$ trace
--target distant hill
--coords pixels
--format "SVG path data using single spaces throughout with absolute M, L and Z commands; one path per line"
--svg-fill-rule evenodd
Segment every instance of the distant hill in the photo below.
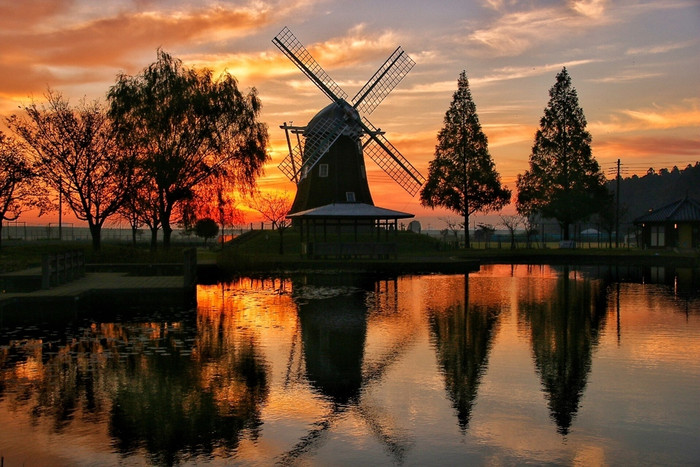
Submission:
M 627 208 L 624 221 L 630 222 L 652 209 L 656 209 L 686 196 L 700 200 L 700 162 L 696 162 L 695 166 L 689 165 L 681 171 L 676 166 L 671 169 L 662 169 L 657 172 L 650 168 L 646 175 L 640 177 L 636 175 L 622 179 L 620 183 L 620 199 L 621 205 Z M 612 180 L 607 183 L 608 188 L 615 194 L 616 181 Z

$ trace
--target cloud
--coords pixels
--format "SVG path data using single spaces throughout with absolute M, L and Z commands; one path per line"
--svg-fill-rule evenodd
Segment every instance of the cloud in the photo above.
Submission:
M 477 29 L 468 36 L 467 42 L 472 45 L 486 50 L 490 56 L 513 56 L 518 55 L 540 44 L 554 41 L 561 37 L 568 36 L 610 23 L 612 19 L 606 15 L 605 2 L 601 0 L 582 0 L 571 2 L 568 6 L 556 7 L 547 7 L 521 11 L 507 12 L 493 21 L 489 26 Z M 491 5 L 495 5 L 501 2 L 490 2 Z
M 321 43 L 310 44 L 307 48 L 313 57 L 325 68 L 370 68 L 381 64 L 373 64 L 374 60 L 379 59 L 385 60 L 394 50 L 401 41 L 398 34 L 390 30 L 386 30 L 368 34 L 366 24 L 358 24 L 350 29 L 345 35 L 329 39 Z
M 2 30 L 25 29 L 33 24 L 40 24 L 47 19 L 52 18 L 69 9 L 74 2 L 71 0 L 55 0 L 51 1 L 39 0 L 25 0 L 21 1 L 5 1 L 0 3 L 0 27 Z
M 490 149 L 492 150 L 498 148 L 517 144 L 532 143 L 537 128 L 531 125 L 526 125 L 514 123 L 504 123 L 502 124 L 492 124 L 483 126 L 483 132 L 487 135 Z
M 682 128 L 695 128 L 700 127 L 700 98 L 686 99 L 683 105 L 677 105 L 666 107 L 658 107 L 638 109 L 623 109 L 610 116 L 610 120 L 606 122 L 600 121 L 589 123 L 589 130 L 595 134 L 606 134 L 628 132 L 656 130 L 664 130 Z
M 626 51 L 626 55 L 647 55 L 662 54 L 677 50 L 685 49 L 685 48 L 697 46 L 698 42 L 696 39 L 691 41 L 676 42 L 661 44 L 654 46 L 649 46 L 631 48 Z
M 599 78 L 593 78 L 588 81 L 601 84 L 606 83 L 625 83 L 656 78 L 661 76 L 665 76 L 665 73 L 657 72 L 643 72 L 636 68 L 634 69 L 623 70 L 615 74 Z
M 632 164 L 639 168 L 646 168 L 656 166 L 660 163 L 676 165 L 680 167 L 700 161 L 700 138 L 686 138 L 669 135 L 653 136 L 631 136 L 610 135 L 594 139 L 593 148 L 597 159 L 607 158 L 614 160 L 620 157 L 626 165 Z M 668 159 L 663 162 L 660 158 Z
M 588 18 L 597 19 L 602 18 L 605 12 L 607 1 L 605 0 L 575 0 L 570 3 L 570 8 L 574 11 Z
M 134 72 L 144 66 L 142 62 L 145 52 L 155 59 L 155 48 L 162 47 L 171 53 L 173 48 L 188 49 L 205 42 L 216 44 L 257 32 L 262 27 L 273 21 L 274 13 L 270 5 L 261 2 L 240 6 L 224 6 L 216 5 L 182 9 L 135 11 L 128 10 L 100 12 L 82 11 L 72 2 L 41 2 L 32 0 L 28 2 L 5 2 L 0 12 L 17 21 L 5 26 L 0 33 L 3 46 L 0 52 L 0 89 L 4 98 L 32 93 L 45 89 L 47 85 L 59 86 L 65 83 L 77 84 L 113 80 L 118 69 Z
M 517 67 L 504 67 L 495 70 L 491 74 L 481 77 L 470 79 L 470 84 L 482 85 L 511 80 L 533 77 L 560 71 L 563 67 L 572 68 L 578 66 L 594 63 L 600 60 L 588 59 L 561 62 L 553 64 L 546 64 L 537 66 Z

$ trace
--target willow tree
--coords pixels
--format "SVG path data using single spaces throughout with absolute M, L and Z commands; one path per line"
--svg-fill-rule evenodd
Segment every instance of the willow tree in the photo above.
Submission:
M 101 246 L 101 229 L 106 220 L 115 214 L 122 205 L 130 187 L 133 164 L 133 154 L 118 147 L 113 136 L 111 123 L 103 106 L 98 101 L 90 102 L 82 101 L 76 106 L 71 106 L 61 94 L 49 90 L 46 96 L 47 103 L 39 105 L 34 102 L 24 108 L 25 116 L 13 115 L 8 121 L 8 126 L 21 136 L 30 148 L 29 157 L 38 175 L 51 189 L 60 194 L 78 219 L 87 222 L 91 234 L 93 248 L 98 251 Z
M 213 174 L 224 172 L 231 180 L 235 180 L 239 189 L 249 189 L 254 186 L 256 177 L 262 173 L 264 163 L 267 159 L 266 148 L 268 138 L 266 125 L 258 121 L 261 104 L 254 89 L 245 94 L 239 91 L 235 78 L 226 72 L 216 79 L 208 69 L 197 70 L 188 67 L 162 50 L 157 51 L 157 61 L 135 76 L 119 75 L 116 83 L 108 92 L 110 110 L 121 145 L 137 150 L 140 160 L 139 165 L 152 180 L 155 187 L 164 247 L 169 248 L 172 230 L 171 217 L 177 205 L 192 196 L 193 189 Z
M 542 217 L 557 220 L 562 230 L 564 240 L 570 240 L 570 225 L 587 218 L 601 209 L 608 201 L 610 195 L 605 186 L 605 177 L 591 152 L 591 135 L 586 129 L 586 121 L 583 111 L 579 105 L 577 94 L 567 71 L 564 67 L 556 77 L 556 82 L 549 92 L 550 100 L 540 121 L 540 127 L 535 136 L 535 140 L 529 160 L 529 168 L 524 174 L 518 175 L 516 184 L 518 189 L 517 208 L 522 215 L 538 214 Z
M 435 157 L 429 164 L 429 173 L 427 181 L 420 192 L 421 204 L 432 208 L 443 207 L 460 214 L 464 219 L 465 247 L 469 249 L 469 216 L 477 212 L 488 212 L 494 210 L 499 210 L 509 202 L 511 193 L 506 187 L 502 187 L 499 175 L 489 152 L 487 138 L 482 130 L 471 94 L 466 72 L 462 71 L 458 80 L 458 89 L 453 95 L 453 100 L 444 117 L 444 125 L 438 135 L 438 143 L 435 150 Z

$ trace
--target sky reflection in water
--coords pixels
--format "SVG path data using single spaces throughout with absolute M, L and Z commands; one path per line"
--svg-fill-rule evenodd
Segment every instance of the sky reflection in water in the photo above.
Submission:
M 98 463 L 215 464 L 354 464 L 519 463 L 654 464 L 692 463 L 700 459 L 697 434 L 700 430 L 700 303 L 697 297 L 698 270 L 620 269 L 494 265 L 469 275 L 386 278 L 329 274 L 267 279 L 246 278 L 198 288 L 198 312 L 175 310 L 101 310 L 82 317 L 43 314 L 39 325 L 33 317 L 3 316 L 0 325 L 0 452 L 7 465 L 74 465 Z

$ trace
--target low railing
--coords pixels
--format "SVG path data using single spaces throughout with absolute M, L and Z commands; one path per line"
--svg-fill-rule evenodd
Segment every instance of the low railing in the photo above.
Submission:
M 195 287 L 197 280 L 197 252 L 196 248 L 189 248 L 184 250 L 183 255 L 183 287 L 188 288 Z
M 42 289 L 48 289 L 54 286 L 69 282 L 85 275 L 85 261 L 83 251 L 77 250 L 72 250 L 63 253 L 45 254 L 42 258 Z

